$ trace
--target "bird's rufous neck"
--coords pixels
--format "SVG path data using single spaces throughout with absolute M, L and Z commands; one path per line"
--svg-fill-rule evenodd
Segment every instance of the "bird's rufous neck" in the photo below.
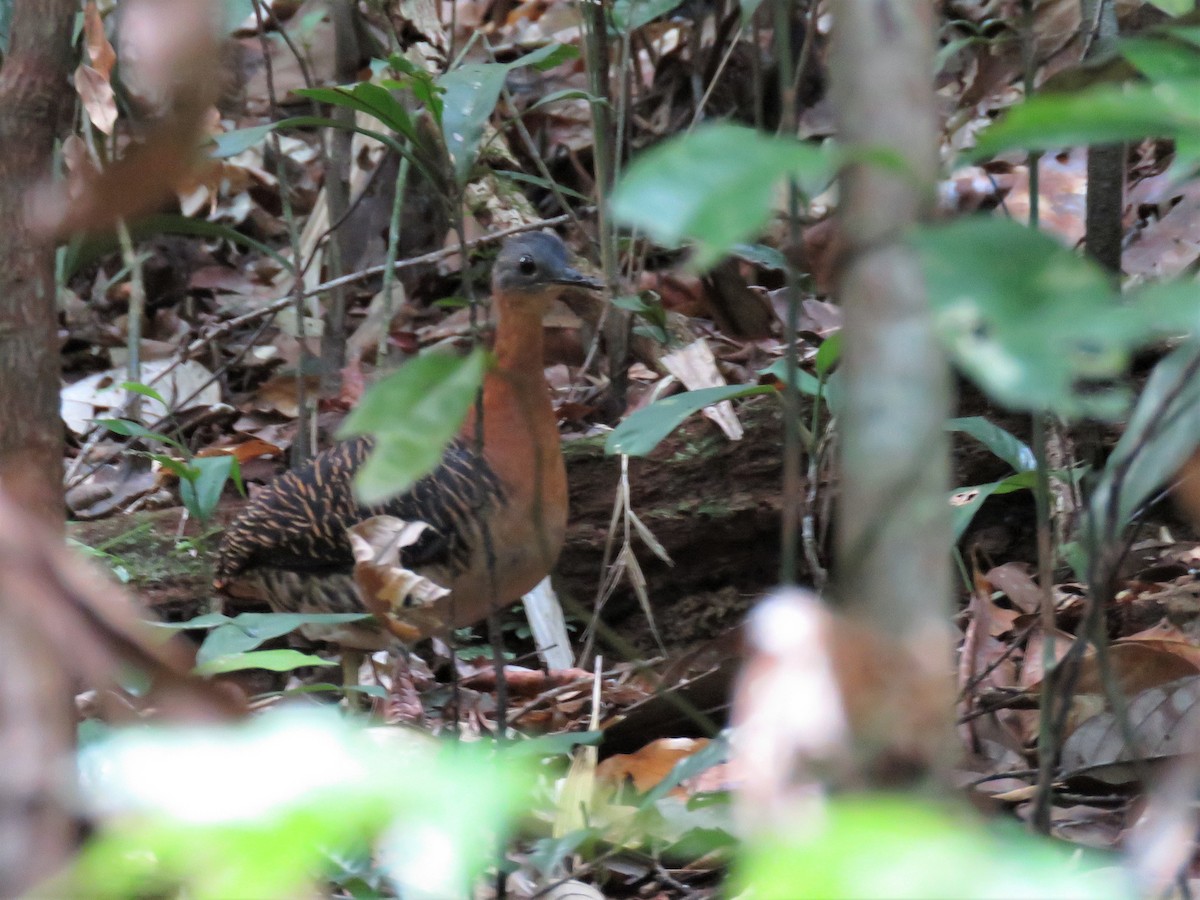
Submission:
M 494 372 L 509 378 L 529 379 L 541 385 L 543 381 L 543 357 L 544 337 L 541 304 L 513 300 L 499 293 L 494 296 L 497 315 L 497 323 L 494 345 L 496 363 Z

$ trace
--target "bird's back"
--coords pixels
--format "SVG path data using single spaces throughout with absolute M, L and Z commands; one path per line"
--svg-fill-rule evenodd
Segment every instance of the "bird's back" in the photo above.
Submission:
M 449 446 L 437 469 L 415 483 L 409 491 L 384 503 L 367 506 L 355 501 L 352 480 L 372 450 L 371 438 L 361 437 L 340 443 L 322 452 L 302 466 L 282 474 L 256 495 L 224 534 L 215 571 L 220 582 L 265 568 L 315 574 L 351 571 L 353 560 L 346 529 L 374 515 L 388 515 L 408 521 L 421 521 L 430 526 L 415 545 L 404 550 L 404 565 L 415 570 L 433 566 L 452 576 L 468 564 L 476 534 L 476 525 L 493 506 L 504 502 L 503 489 L 489 466 L 465 441 L 457 440 Z

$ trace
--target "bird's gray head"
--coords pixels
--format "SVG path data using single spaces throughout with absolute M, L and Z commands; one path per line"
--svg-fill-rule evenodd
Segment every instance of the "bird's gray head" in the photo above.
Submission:
M 556 235 L 546 232 L 528 232 L 511 237 L 503 244 L 494 266 L 492 276 L 493 291 L 507 294 L 524 293 L 541 295 L 554 292 L 555 287 L 570 286 L 596 290 L 602 288 L 599 282 L 584 275 L 569 265 L 566 246 Z

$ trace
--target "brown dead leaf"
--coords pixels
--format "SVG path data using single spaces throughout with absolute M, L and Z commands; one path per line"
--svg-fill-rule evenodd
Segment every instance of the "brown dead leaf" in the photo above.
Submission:
M 108 79 L 101 73 L 89 66 L 79 65 L 74 74 L 74 85 L 90 121 L 98 130 L 107 135 L 111 135 L 118 115 L 114 91 Z
M 1019 611 L 1028 614 L 1036 613 L 1042 602 L 1042 590 L 1033 579 L 1027 564 L 1016 562 L 1009 562 L 996 567 L 988 571 L 984 577 L 995 589 L 1004 593 Z
M 1084 722 L 1066 739 L 1063 746 L 1062 763 L 1067 772 L 1075 775 L 1084 774 L 1111 783 L 1126 783 L 1137 778 L 1137 768 L 1130 763 L 1195 752 L 1197 713 L 1200 708 L 1200 675 L 1194 674 L 1141 691 L 1129 701 L 1129 720 L 1138 746 L 1132 748 L 1127 746 L 1119 723 L 1112 712 L 1103 712 Z
M 130 0 L 122 4 L 122 84 L 163 113 L 141 141 L 131 145 L 121 158 L 94 176 L 72 181 L 69 185 L 45 184 L 29 193 L 26 212 L 27 224 L 38 233 L 57 236 L 110 229 L 118 220 L 134 218 L 157 210 L 174 193 L 192 167 L 203 132 L 206 114 L 216 97 L 218 81 L 211 74 L 219 64 L 215 29 L 217 6 L 210 0 Z M 105 80 L 98 72 L 81 76 L 97 116 L 104 121 L 104 99 L 97 94 Z
M 364 602 L 389 631 L 402 641 L 411 642 L 441 629 L 445 625 L 431 607 L 438 600 L 448 595 L 449 590 L 403 565 L 402 549 L 415 543 L 429 526 L 423 522 L 410 522 L 389 516 L 375 516 L 347 529 L 355 561 L 354 578 Z
M 282 448 L 258 438 L 253 438 L 231 446 L 213 446 L 202 449 L 196 453 L 196 457 L 208 457 L 228 455 L 233 456 L 238 460 L 240 466 L 252 460 L 262 457 L 280 456 L 283 452 Z
M 91 64 L 91 68 L 107 81 L 111 77 L 111 73 L 116 60 L 116 54 L 106 35 L 105 28 L 95 0 L 87 0 L 84 10 L 84 22 L 83 29 L 86 47 Z
M 710 740 L 702 738 L 664 738 L 653 741 L 634 753 L 614 755 L 599 763 L 596 772 L 597 782 L 618 788 L 627 781 L 631 781 L 638 793 L 646 793 L 662 781 L 679 761 L 695 754 L 708 745 Z M 689 795 L 682 784 L 671 790 L 669 795 L 684 798 Z

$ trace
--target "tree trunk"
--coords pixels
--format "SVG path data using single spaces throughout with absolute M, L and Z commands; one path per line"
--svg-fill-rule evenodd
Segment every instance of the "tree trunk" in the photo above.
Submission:
M 948 632 L 950 577 L 949 441 L 942 427 L 949 409 L 949 371 L 935 337 L 917 257 L 904 242 L 904 232 L 932 209 L 937 172 L 936 120 L 932 82 L 934 67 L 934 5 L 930 0 L 843 0 L 835 5 L 831 53 L 831 90 L 844 146 L 888 150 L 904 162 L 904 171 L 867 160 L 850 167 L 842 180 L 839 218 L 844 250 L 836 280 L 845 312 L 843 369 L 845 396 L 840 438 L 841 462 L 835 594 L 845 608 L 879 634 L 894 636 L 914 662 L 879 687 L 858 746 L 865 748 L 866 773 L 878 781 L 905 781 L 939 768 L 954 744 L 950 726 L 953 700 Z
M 50 175 L 53 145 L 63 105 L 70 97 L 70 37 L 78 0 L 16 0 L 13 12 L 10 52 L 0 71 L 0 219 L 5 226 L 0 255 L 0 485 L 26 509 L 61 531 L 63 519 L 61 459 L 63 451 L 62 425 L 59 416 L 59 373 L 53 246 L 48 239 L 30 232 L 23 223 L 26 191 Z
M 50 175 L 53 144 L 63 104 L 70 98 L 70 35 L 79 0 L 15 0 L 9 54 L 0 71 L 0 220 L 5 224 L 0 243 L 0 488 L 18 503 L 18 517 L 36 516 L 57 534 L 63 529 L 62 471 L 63 439 L 58 406 L 59 370 L 53 246 L 49 239 L 31 233 L 24 225 L 24 199 L 29 188 Z M 5 762 L 0 784 L 0 897 L 21 894 L 66 862 L 75 838 L 75 828 L 65 789 L 74 734 L 74 714 L 68 677 L 47 649 L 47 641 L 16 603 L 23 593 L 19 571 L 24 561 L 5 556 L 11 548 L 0 534 L 0 643 L 0 757 Z

